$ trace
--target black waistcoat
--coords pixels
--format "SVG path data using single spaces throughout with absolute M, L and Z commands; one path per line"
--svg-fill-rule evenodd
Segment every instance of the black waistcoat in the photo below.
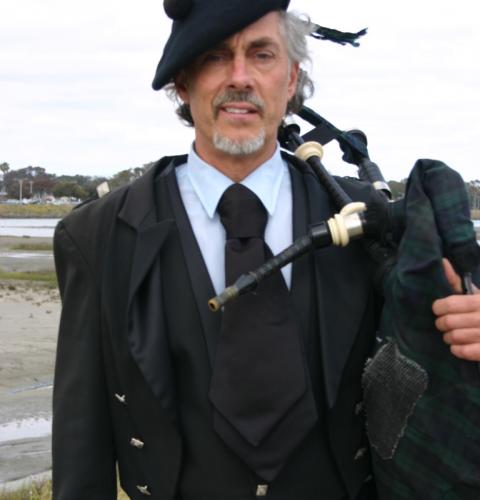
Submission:
M 220 328 L 220 315 L 208 311 L 207 300 L 215 293 L 180 197 L 174 171 L 165 171 L 156 184 L 157 202 L 160 210 L 175 220 L 175 226 L 162 250 L 161 256 L 163 272 L 162 284 L 168 336 L 175 374 L 179 421 L 184 442 L 182 469 L 179 484 L 179 499 L 184 500 L 246 500 L 254 498 L 258 483 L 263 483 L 233 453 L 214 432 L 212 410 L 208 397 L 212 361 L 216 338 Z M 305 257 L 293 265 L 292 278 L 292 300 L 301 322 L 313 390 L 318 408 L 319 422 L 297 450 L 269 488 L 267 499 L 272 500 L 338 500 L 346 495 L 329 447 L 325 423 L 326 404 L 318 334 L 318 323 L 314 307 L 316 294 L 310 258 Z M 307 227 L 307 198 L 301 175 L 292 170 L 294 238 L 304 234 Z M 168 313 L 179 309 L 178 304 L 183 304 L 185 314 L 175 315 Z

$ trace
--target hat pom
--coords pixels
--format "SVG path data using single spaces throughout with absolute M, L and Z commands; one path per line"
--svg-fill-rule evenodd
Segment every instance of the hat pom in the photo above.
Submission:
M 179 20 L 183 19 L 187 17 L 192 8 L 193 0 L 164 0 L 164 9 L 167 16 L 173 20 Z

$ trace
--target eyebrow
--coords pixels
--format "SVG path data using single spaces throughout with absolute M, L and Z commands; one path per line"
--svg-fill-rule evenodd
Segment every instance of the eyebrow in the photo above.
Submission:
M 270 37 L 266 36 L 252 41 L 249 43 L 248 48 L 262 48 L 270 46 L 278 48 L 280 44 Z M 225 41 L 215 46 L 210 50 L 230 50 L 229 44 Z M 211 51 L 206 51 L 209 52 Z
M 269 37 L 265 37 L 257 40 L 252 41 L 250 45 L 251 48 L 261 48 L 269 46 L 277 47 L 280 45 L 276 41 Z

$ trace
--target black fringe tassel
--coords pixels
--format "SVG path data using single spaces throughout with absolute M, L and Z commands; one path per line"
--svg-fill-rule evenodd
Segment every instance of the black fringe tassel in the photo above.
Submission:
M 366 34 L 367 30 L 366 28 L 356 33 L 344 32 L 334 29 L 323 27 L 318 25 L 314 25 L 314 29 L 310 35 L 316 39 L 325 40 L 331 41 L 342 45 L 349 44 L 357 48 L 360 45 L 357 39 Z

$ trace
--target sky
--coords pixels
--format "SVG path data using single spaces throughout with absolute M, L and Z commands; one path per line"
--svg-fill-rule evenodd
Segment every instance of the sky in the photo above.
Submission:
M 173 104 L 164 94 L 151 90 L 151 82 L 171 27 L 160 0 L 142 0 L 135 2 L 124 0 L 0 0 L 0 163 L 7 162 L 12 169 L 41 165 L 50 173 L 110 176 L 123 169 L 140 166 L 166 155 L 187 153 L 194 133 L 175 117 Z M 348 0 L 326 3 L 316 0 L 291 0 L 290 10 L 308 14 L 315 23 L 347 31 L 369 30 L 358 48 L 311 40 L 310 46 L 316 94 L 307 104 L 341 129 L 359 128 L 368 135 L 370 158 L 379 165 L 386 179 L 400 180 L 407 177 L 417 158 L 440 159 L 459 171 L 466 180 L 480 179 L 476 147 L 480 134 L 480 33 L 475 3 L 470 0 L 423 0 L 396 2 L 381 0 Z M 341 154 L 335 142 L 326 148 L 324 164 L 335 175 L 356 175 L 356 167 L 342 163 Z M 310 128 L 300 121 L 304 133 Z

